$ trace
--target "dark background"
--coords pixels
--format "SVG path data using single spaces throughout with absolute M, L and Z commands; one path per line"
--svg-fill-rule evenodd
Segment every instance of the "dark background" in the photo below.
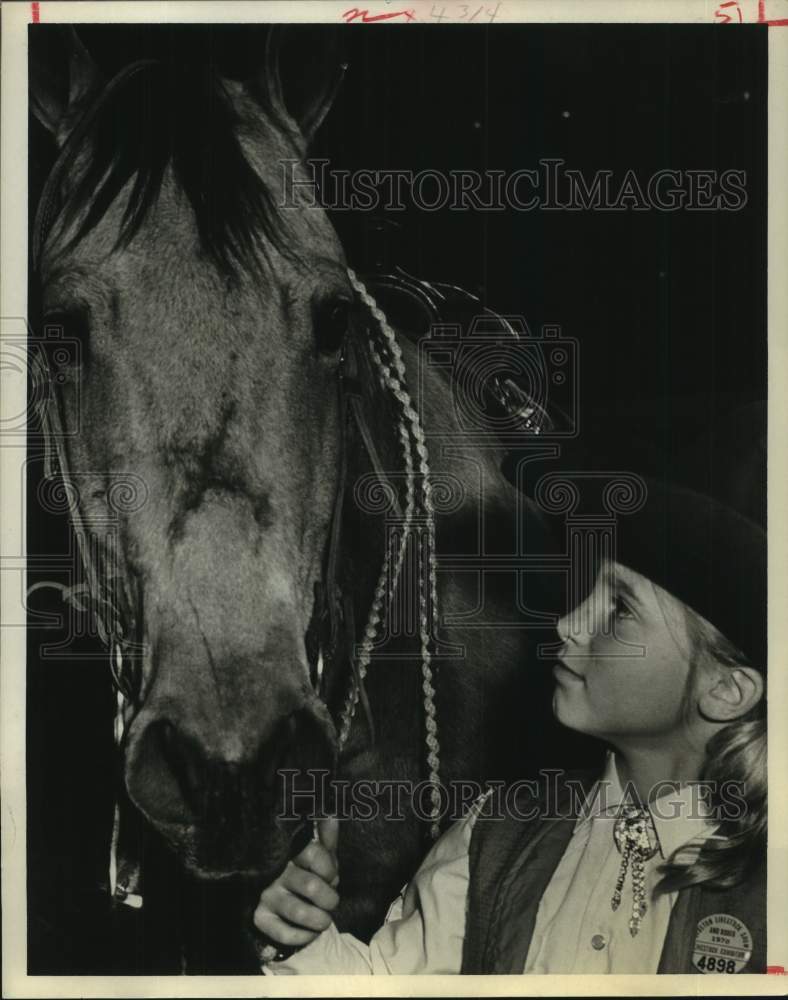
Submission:
M 330 158 L 332 169 L 536 169 L 540 157 L 560 158 L 590 179 L 596 169 L 609 169 L 619 180 L 630 167 L 644 183 L 657 169 L 745 170 L 749 202 L 742 210 L 701 212 L 421 211 L 331 214 L 353 267 L 362 273 L 399 265 L 420 277 L 462 285 L 499 312 L 523 314 L 533 330 L 552 322 L 580 343 L 582 413 L 605 412 L 610 434 L 627 424 L 633 407 L 666 397 L 672 410 L 686 412 L 688 437 L 737 403 L 766 397 L 766 147 L 767 87 L 766 31 L 754 26 L 418 26 L 350 26 L 338 32 L 312 27 L 290 29 L 284 75 L 294 97 L 307 88 L 315 54 L 337 39 L 348 65 L 345 81 L 311 155 Z M 142 968 L 155 936 L 162 970 L 180 971 L 167 912 L 143 943 L 131 922 L 122 935 L 127 958 L 117 959 L 117 939 L 97 889 L 104 875 L 112 805 L 111 695 L 107 667 L 95 640 L 83 639 L 66 659 L 40 658 L 40 645 L 64 637 L 58 629 L 43 630 L 34 619 L 29 633 L 28 772 L 31 972 L 79 972 Z M 127 26 L 84 28 L 81 36 L 107 73 L 144 54 L 183 60 L 212 57 L 224 73 L 242 78 L 262 65 L 264 36 L 251 26 L 194 29 Z M 585 764 L 586 748 L 551 729 L 542 704 L 521 721 L 543 735 L 546 766 Z M 43 514 L 33 499 L 29 510 L 28 539 L 31 558 L 65 550 L 69 539 L 66 519 Z M 30 210 L 54 158 L 48 135 L 31 121 Z M 30 602 L 34 611 L 59 610 L 51 597 L 40 594 Z M 31 448 L 30 497 L 42 471 Z M 46 41 L 47 26 L 31 27 L 31 45 Z M 171 906 L 189 906 L 186 890 Z M 31 566 L 31 582 L 48 576 Z

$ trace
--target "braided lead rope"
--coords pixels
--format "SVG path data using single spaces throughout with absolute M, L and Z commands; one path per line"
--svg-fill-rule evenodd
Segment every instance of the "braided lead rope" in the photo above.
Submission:
M 435 559 L 435 527 L 428 451 L 420 417 L 414 408 L 408 391 L 404 361 L 395 334 L 382 310 L 352 270 L 347 270 L 352 285 L 375 319 L 391 362 L 389 367 L 373 352 L 373 356 L 392 394 L 400 404 L 402 414 L 413 437 L 419 460 L 419 469 L 422 479 L 422 502 L 426 524 L 426 554 L 419 543 L 419 620 L 422 667 L 422 687 L 425 716 L 425 738 L 430 787 L 431 813 L 430 833 L 434 840 L 439 836 L 440 796 L 440 752 L 433 680 L 431 645 L 431 626 L 430 613 L 434 616 L 437 611 L 437 585 Z M 422 564 L 426 559 L 428 594 L 426 594 Z
M 426 739 L 432 815 L 431 833 L 434 839 L 440 835 L 437 818 L 440 814 L 440 749 L 435 704 L 435 690 L 433 684 L 432 659 L 430 646 L 433 620 L 438 605 L 435 554 L 436 549 L 434 511 L 428 453 L 424 434 L 419 416 L 413 407 L 405 383 L 405 369 L 400 349 L 393 332 L 384 317 L 384 323 L 388 330 L 387 336 L 402 385 L 401 394 L 397 394 L 410 421 L 419 460 L 419 469 L 422 479 L 423 503 L 426 525 L 426 553 L 419 547 L 420 567 L 426 560 L 428 596 L 425 587 L 425 575 L 422 569 L 419 573 L 420 632 Z
M 379 630 L 384 620 L 383 601 L 387 598 L 387 610 L 394 596 L 405 557 L 415 506 L 414 474 L 410 439 L 407 427 L 400 418 L 398 429 L 406 473 L 406 505 L 403 527 L 393 573 L 391 571 L 391 548 L 387 545 L 383 563 L 376 586 L 366 626 L 357 667 L 358 678 L 363 681 L 371 660 L 372 650 Z M 347 740 L 354 715 L 360 696 L 360 688 L 354 676 L 340 717 L 339 734 L 339 745 L 340 751 Z M 371 352 L 382 387 L 387 388 L 385 365 L 372 345 Z M 360 284 L 352 273 L 351 280 L 358 292 Z
M 407 496 L 405 515 L 393 572 L 391 572 L 391 547 L 387 546 L 382 567 L 378 578 L 356 667 L 358 679 L 362 681 L 366 675 L 376 638 L 385 618 L 383 603 L 386 598 L 386 612 L 395 594 L 402 567 L 405 559 L 415 506 L 414 478 L 408 431 L 401 423 L 400 434 L 406 468 Z M 341 716 L 339 731 L 339 746 L 341 750 L 347 740 L 351 725 L 360 696 L 360 687 L 355 677 L 351 679 L 350 687 Z
M 423 489 L 422 503 L 424 508 L 427 536 L 426 555 L 422 547 L 422 537 L 418 539 L 417 562 L 419 602 L 419 612 L 423 701 L 425 712 L 425 737 L 429 775 L 432 824 L 430 830 L 434 838 L 440 834 L 436 819 L 440 812 L 439 762 L 440 748 L 438 737 L 430 647 L 430 605 L 427 598 L 424 574 L 425 554 L 429 580 L 430 597 L 433 608 L 437 602 L 434 562 L 431 557 L 434 550 L 434 529 L 433 512 L 429 488 L 429 472 L 428 457 L 422 436 L 421 448 L 412 421 L 414 417 L 419 418 L 412 406 L 407 389 L 391 371 L 390 367 L 384 365 L 383 373 L 386 385 L 400 403 L 411 422 L 411 431 L 416 439 L 416 448 L 420 458 L 419 467 L 423 483 L 427 483 L 427 489 Z M 400 373 L 404 373 L 404 365 L 399 358 Z
M 438 837 L 439 831 L 436 820 L 440 813 L 439 761 L 440 753 L 435 706 L 430 644 L 431 628 L 430 613 L 434 613 L 437 606 L 437 587 L 434 555 L 435 547 L 434 507 L 432 502 L 429 457 L 419 415 L 413 407 L 407 388 L 404 360 L 394 333 L 381 310 L 375 305 L 373 313 L 381 326 L 398 378 L 391 387 L 410 423 L 419 457 L 419 468 L 422 478 L 423 502 L 427 535 L 426 560 L 429 594 L 428 601 L 423 570 L 419 574 L 420 631 L 425 719 L 427 754 L 433 822 L 431 826 L 432 837 Z M 425 555 L 419 546 L 419 557 L 423 564 Z
M 406 503 L 403 525 L 394 569 L 390 577 L 391 547 L 387 544 L 383 562 L 376 586 L 357 665 L 359 679 L 363 681 L 371 660 L 372 650 L 379 629 L 384 619 L 382 611 L 384 598 L 388 598 L 387 605 L 392 601 L 404 561 L 415 508 L 415 497 L 414 474 L 410 440 L 406 426 L 400 421 L 398 427 L 406 473 Z M 341 716 L 339 738 L 339 750 L 345 745 L 360 694 L 360 686 L 353 677 Z M 383 364 L 373 348 L 372 354 L 376 364 Z

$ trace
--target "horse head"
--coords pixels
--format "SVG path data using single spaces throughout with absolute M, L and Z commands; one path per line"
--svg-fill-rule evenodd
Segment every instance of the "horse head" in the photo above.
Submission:
M 332 768 L 338 742 L 331 717 L 313 689 L 305 644 L 332 517 L 341 445 L 338 370 L 354 298 L 340 243 L 325 214 L 286 186 L 326 105 L 318 100 L 299 124 L 285 109 L 271 52 L 259 79 L 243 83 L 155 60 L 139 61 L 106 82 L 73 34 L 65 76 L 33 69 L 33 109 L 57 142 L 57 161 L 45 190 L 36 230 L 42 317 L 80 342 L 80 365 L 69 371 L 60 395 L 66 459 L 79 484 L 78 513 L 88 534 L 106 521 L 113 484 L 131 474 L 144 486 L 145 504 L 117 521 L 117 565 L 141 629 L 142 655 L 138 696 L 126 719 L 124 778 L 133 802 L 195 872 L 206 877 L 271 873 L 288 858 L 293 827 L 278 818 L 280 768 Z

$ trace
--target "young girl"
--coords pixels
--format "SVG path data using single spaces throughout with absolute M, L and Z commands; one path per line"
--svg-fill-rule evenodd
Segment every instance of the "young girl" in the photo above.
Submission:
M 765 731 L 766 603 L 766 535 L 760 527 L 723 499 L 650 481 L 645 507 L 618 526 L 615 559 L 601 562 L 594 587 L 584 603 L 557 623 L 560 640 L 553 708 L 561 724 L 604 740 L 611 748 L 603 774 L 564 781 L 548 795 L 529 792 L 506 800 L 507 816 L 483 799 L 439 840 L 368 945 L 337 930 L 330 917 L 337 904 L 336 820 L 320 825 L 320 840 L 310 844 L 262 894 L 253 921 L 271 940 L 300 950 L 263 968 L 274 974 L 764 972 L 765 964 L 766 735 Z

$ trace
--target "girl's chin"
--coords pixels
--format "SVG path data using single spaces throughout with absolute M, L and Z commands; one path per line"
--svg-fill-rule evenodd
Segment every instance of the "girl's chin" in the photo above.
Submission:
M 554 716 L 561 725 L 586 735 L 596 735 L 592 722 L 587 711 L 581 691 L 574 688 L 568 688 L 558 684 L 553 694 L 552 707 Z

